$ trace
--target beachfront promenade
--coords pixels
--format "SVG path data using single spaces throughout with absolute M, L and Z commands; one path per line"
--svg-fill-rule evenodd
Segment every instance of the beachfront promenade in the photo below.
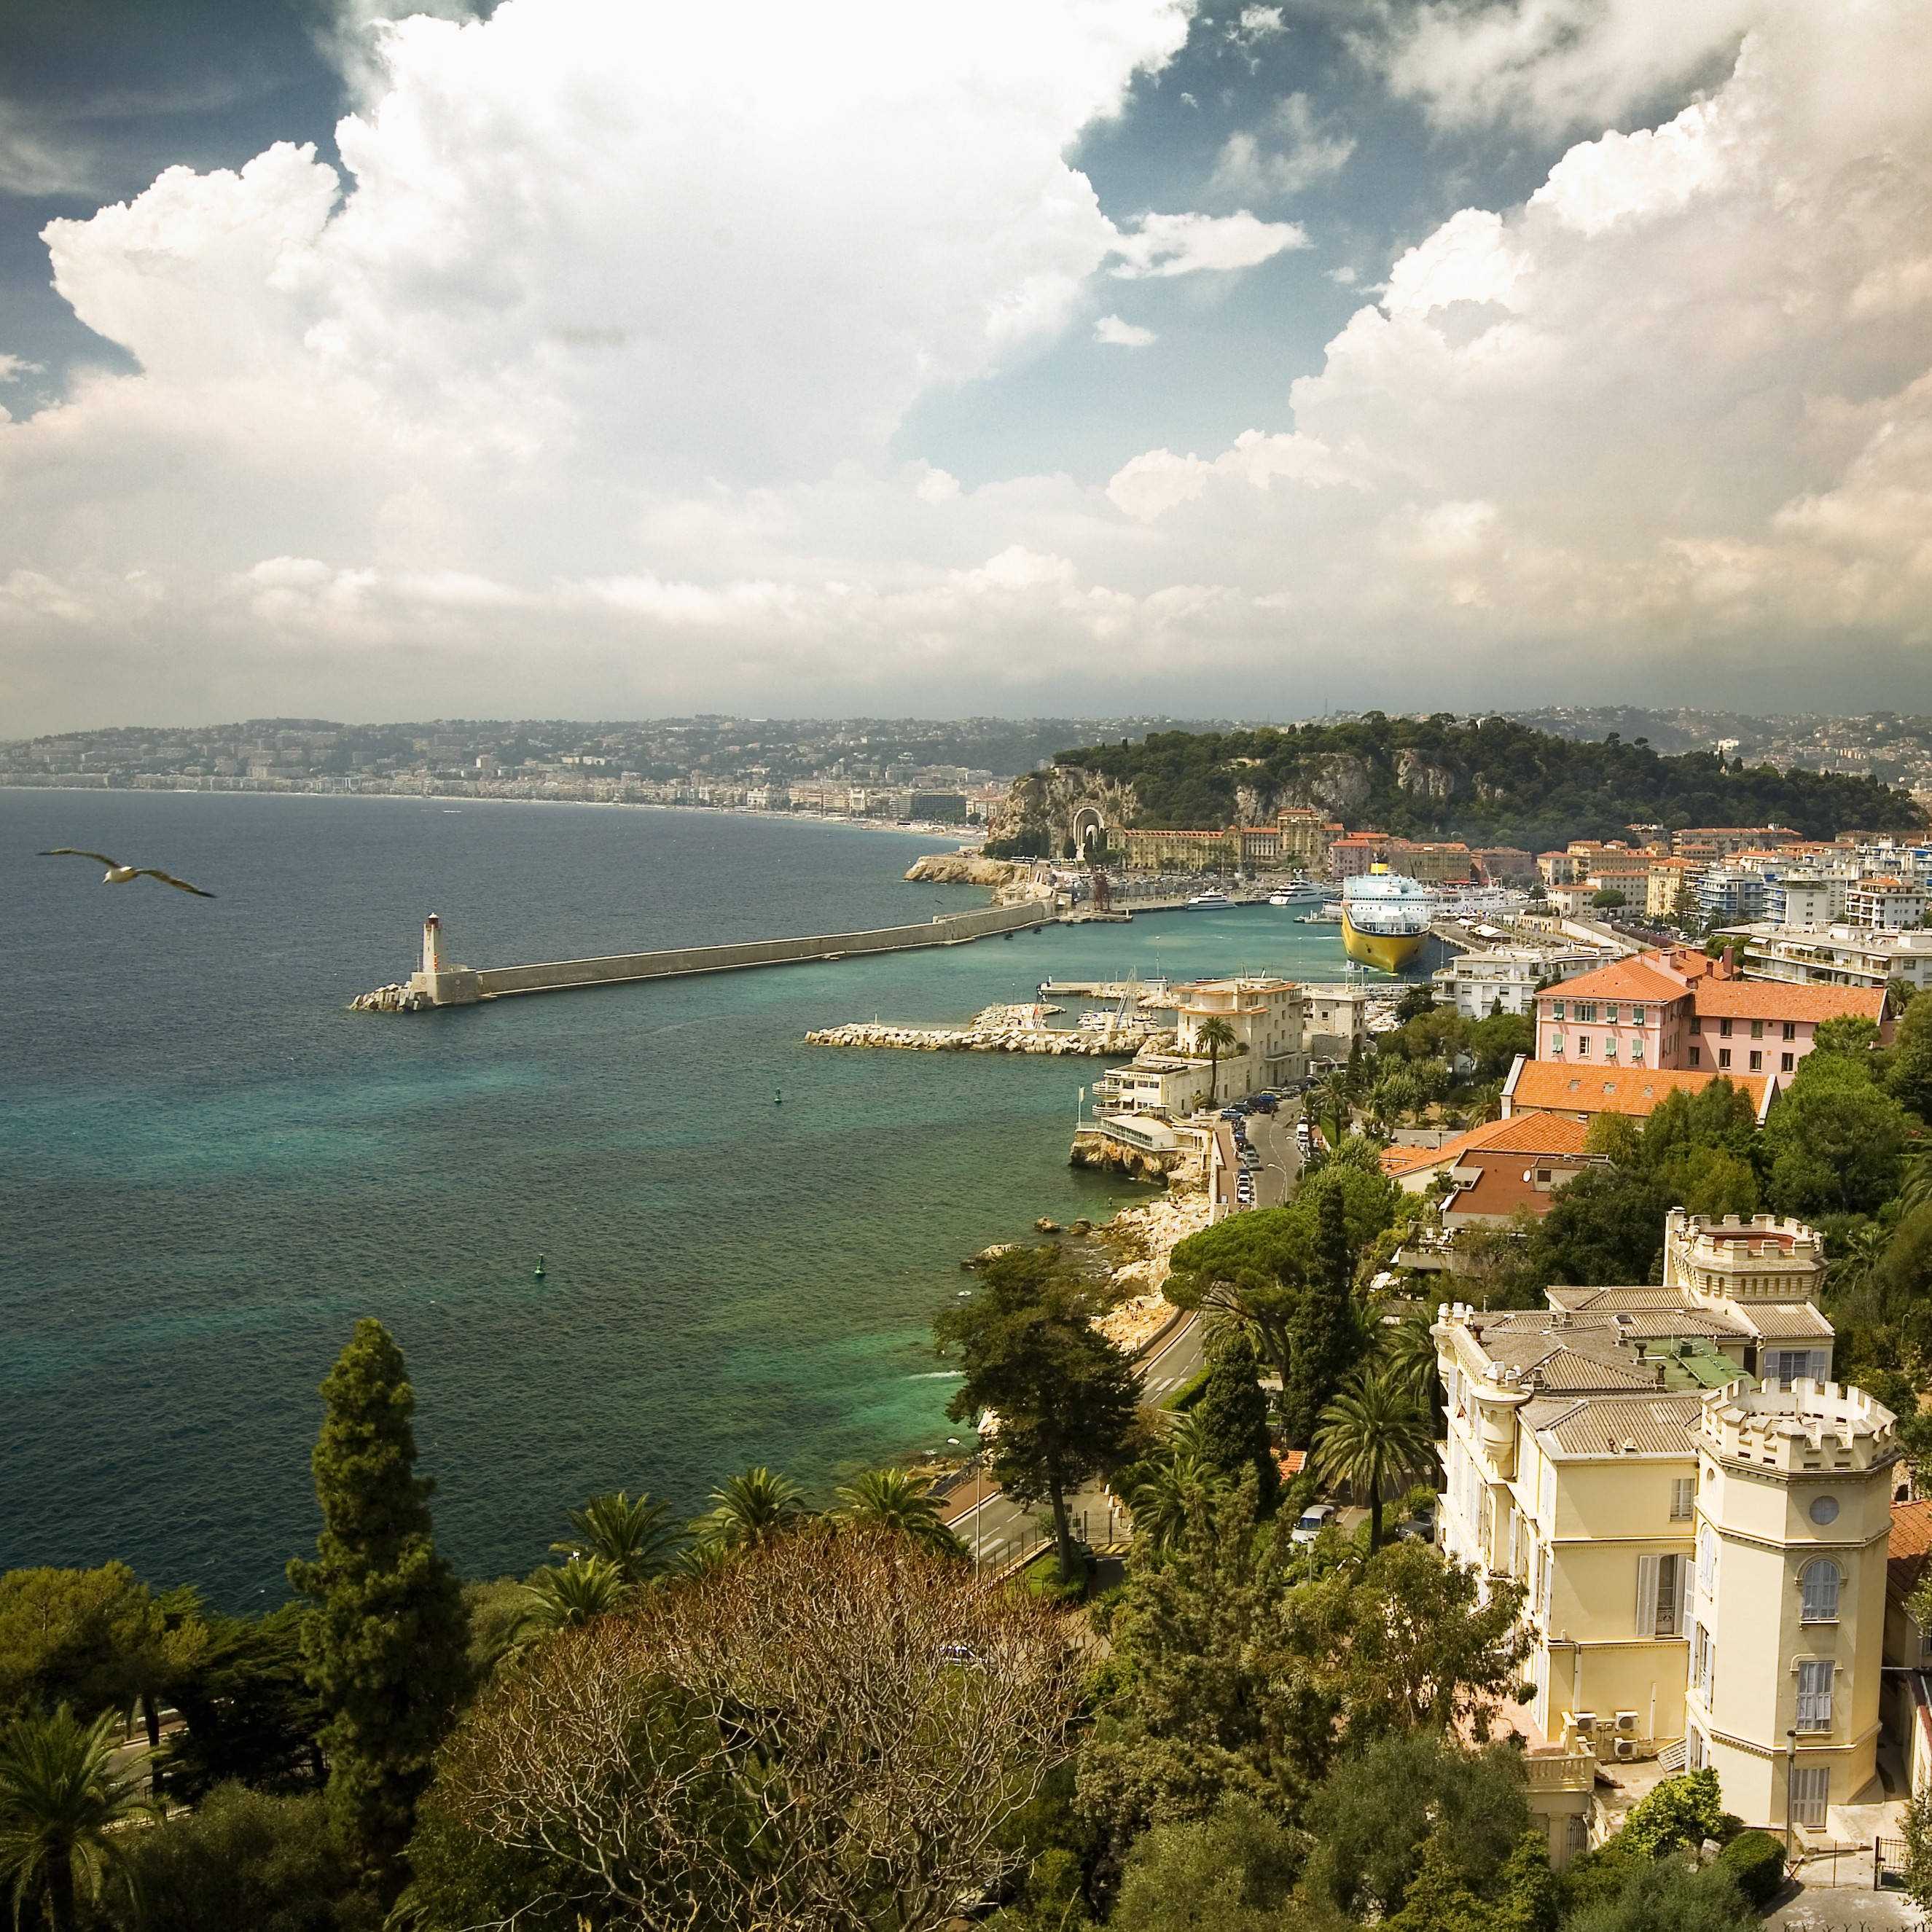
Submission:
M 358 1010 L 419 1011 L 518 995 L 795 963 L 804 963 L 963 944 L 1041 926 L 1053 917 L 1052 907 L 1041 901 L 936 917 L 921 925 L 482 969 L 450 963 L 446 958 L 440 920 L 433 914 L 424 922 L 421 968 L 408 980 L 362 996 L 352 1004 Z

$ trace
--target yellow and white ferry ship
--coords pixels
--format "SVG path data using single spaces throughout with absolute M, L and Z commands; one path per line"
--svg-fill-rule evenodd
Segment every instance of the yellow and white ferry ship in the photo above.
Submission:
M 1376 864 L 1368 874 L 1348 880 L 1344 886 L 1342 904 L 1342 932 L 1347 957 L 1359 964 L 1394 974 L 1405 970 L 1420 956 L 1429 937 L 1434 902 L 1426 887 L 1418 881 Z

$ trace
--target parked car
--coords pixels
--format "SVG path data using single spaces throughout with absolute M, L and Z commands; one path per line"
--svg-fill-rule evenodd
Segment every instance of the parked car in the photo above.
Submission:
M 1264 1092 L 1251 1097 L 1248 1103 L 1250 1111 L 1260 1112 L 1264 1114 L 1273 1114 L 1278 1111 L 1278 1100 L 1272 1093 Z
M 1291 1539 L 1297 1544 L 1310 1544 L 1317 1540 L 1322 1531 L 1334 1522 L 1336 1514 L 1336 1507 L 1333 1504 L 1319 1503 L 1311 1506 L 1298 1518 Z

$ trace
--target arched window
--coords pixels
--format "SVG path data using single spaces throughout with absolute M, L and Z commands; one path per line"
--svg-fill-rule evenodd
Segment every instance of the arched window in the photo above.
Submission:
M 1834 1562 L 1821 1558 L 1807 1564 L 1800 1574 L 1802 1598 L 1802 1621 L 1807 1623 L 1835 1621 L 1838 1618 L 1840 1572 Z

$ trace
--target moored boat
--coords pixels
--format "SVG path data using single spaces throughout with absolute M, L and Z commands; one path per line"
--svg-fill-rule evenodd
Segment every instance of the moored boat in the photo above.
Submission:
M 1394 974 L 1405 970 L 1420 956 L 1430 934 L 1433 903 L 1427 889 L 1419 882 L 1378 865 L 1366 875 L 1349 880 L 1345 886 L 1342 904 L 1342 927 L 1345 952 L 1357 963 Z

